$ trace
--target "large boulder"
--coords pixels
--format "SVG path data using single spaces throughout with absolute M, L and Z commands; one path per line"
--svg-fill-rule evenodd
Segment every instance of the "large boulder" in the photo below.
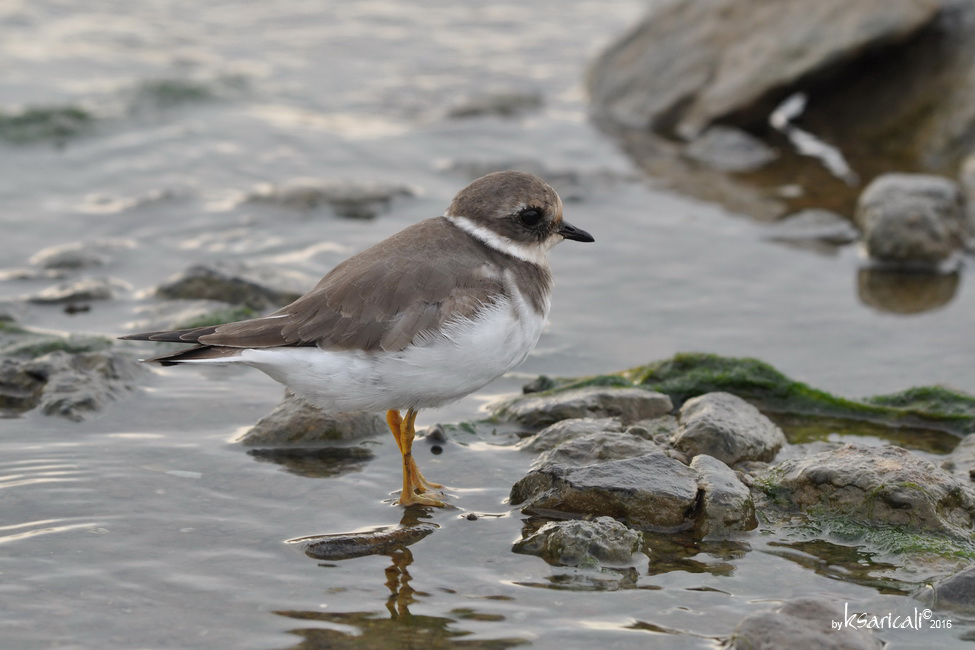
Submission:
M 813 3 L 796 0 L 769 2 L 762 0 L 682 0 L 663 4 L 599 57 L 591 67 L 588 83 L 595 111 L 622 125 L 678 134 L 692 139 L 712 123 L 734 116 L 735 122 L 755 125 L 764 121 L 775 106 L 800 83 L 847 64 L 870 50 L 908 38 L 933 20 L 941 4 L 936 0 L 825 0 Z

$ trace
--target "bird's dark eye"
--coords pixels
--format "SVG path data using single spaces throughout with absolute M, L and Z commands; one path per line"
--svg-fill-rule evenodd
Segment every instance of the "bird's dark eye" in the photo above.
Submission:
M 518 214 L 519 221 L 525 226 L 530 227 L 537 226 L 541 221 L 543 217 L 543 214 L 541 210 L 537 208 L 533 208 L 529 207 L 521 210 Z

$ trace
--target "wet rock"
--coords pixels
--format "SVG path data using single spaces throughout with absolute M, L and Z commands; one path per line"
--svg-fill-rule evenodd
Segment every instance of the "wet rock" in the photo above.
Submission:
M 777 153 L 762 141 L 748 133 L 736 128 L 724 126 L 711 126 L 684 148 L 684 154 L 694 160 L 717 170 L 727 172 L 746 172 L 760 169 L 777 158 Z
M 599 517 L 588 521 L 579 520 L 550 522 L 514 545 L 513 550 L 518 553 L 537 555 L 550 564 L 560 566 L 578 566 L 594 568 L 604 564 L 621 565 L 630 564 L 634 555 L 642 546 L 644 536 L 609 517 Z
M 156 288 L 155 292 L 158 297 L 170 299 L 197 300 L 215 300 L 236 305 L 242 305 L 257 311 L 280 307 L 297 299 L 303 292 L 294 286 L 301 279 L 242 264 L 225 263 L 213 266 L 195 265 L 175 276 Z
M 376 413 L 358 412 L 326 412 L 311 405 L 290 393 L 286 393 L 284 398 L 271 413 L 261 419 L 239 439 L 240 443 L 249 446 L 274 447 L 354 440 L 389 433 L 384 417 Z
M 106 350 L 112 344 L 107 338 L 78 334 L 64 336 L 20 327 L 12 323 L 5 322 L 0 324 L 0 357 L 35 358 L 56 351 L 63 351 L 71 354 Z
M 35 408 L 46 415 L 52 415 L 78 421 L 99 410 L 130 387 L 137 368 L 132 359 L 108 350 L 77 353 L 62 351 L 53 352 L 31 359 L 7 357 L 0 360 L 0 409 L 9 414 L 25 412 Z
M 748 460 L 770 461 L 787 440 L 781 430 L 749 403 L 729 393 L 717 392 L 699 396 L 684 403 L 679 414 L 679 429 L 673 440 L 673 446 L 692 457 L 702 454 L 710 455 L 729 465 Z
M 863 242 L 870 257 L 881 262 L 897 265 L 935 266 L 959 251 L 964 246 L 967 224 L 967 215 L 961 190 L 955 182 L 943 177 L 919 174 L 884 174 L 870 183 L 859 198 L 854 219 L 863 233 Z
M 615 417 L 625 423 L 656 417 L 670 412 L 673 408 L 668 396 L 651 391 L 634 388 L 609 388 L 597 386 L 591 386 L 551 393 L 531 394 L 511 400 L 495 409 L 496 415 L 513 420 L 530 427 L 544 427 L 561 420 L 576 418 L 592 418 Z
M 438 526 L 431 523 L 420 523 L 412 526 L 384 527 L 371 531 L 314 536 L 290 540 L 288 543 L 300 546 L 306 555 L 315 559 L 331 561 L 349 559 L 371 555 L 387 555 L 419 541 L 436 530 Z
M 28 411 L 36 407 L 40 400 L 46 383 L 42 375 L 32 372 L 30 363 L 22 359 L 6 358 L 0 358 L 0 413 L 11 415 Z
M 554 511 L 579 516 L 607 516 L 625 521 L 634 527 L 643 528 L 677 529 L 687 525 L 697 497 L 697 476 L 693 470 L 662 453 L 657 452 L 634 458 L 581 467 L 547 466 L 533 470 L 512 487 L 510 500 L 513 505 L 523 504 L 522 513 L 543 515 Z
M 620 433 L 624 430 L 621 421 L 617 418 L 573 418 L 559 421 L 543 429 L 534 435 L 522 441 L 518 446 L 523 450 L 537 453 L 551 450 L 566 442 L 585 435 L 606 432 L 613 432 Z
M 51 106 L 47 107 L 32 107 L 16 112 L 0 112 L 0 139 L 16 144 L 31 144 L 46 141 L 62 143 L 69 138 L 80 135 L 90 130 L 94 122 L 94 116 L 83 108 L 72 106 Z
M 755 613 L 744 618 L 736 627 L 727 648 L 731 650 L 750 650 L 760 648 L 821 648 L 829 650 L 880 650 L 885 646 L 882 641 L 874 637 L 869 630 L 844 625 L 834 630 L 831 621 L 845 621 L 846 612 L 831 602 L 819 599 L 803 598 L 786 602 L 775 610 Z
M 371 219 L 388 210 L 395 198 L 416 196 L 421 192 L 411 185 L 373 181 L 359 181 L 330 179 L 296 178 L 279 185 L 265 184 L 258 185 L 247 198 L 250 202 L 268 203 L 301 210 L 311 210 L 323 206 L 330 206 L 338 216 L 357 219 Z
M 700 511 L 698 515 L 697 528 L 700 535 L 705 536 L 721 535 L 725 533 L 752 530 L 757 526 L 754 503 L 748 488 L 726 464 L 717 459 L 707 455 L 702 454 L 694 457 L 689 467 L 696 472 L 698 477 L 698 486 L 701 492 Z
M 651 441 L 626 433 L 603 431 L 578 436 L 540 454 L 534 462 L 532 467 L 540 467 L 554 465 L 565 467 L 576 467 L 640 456 L 653 452 L 668 451 Z
M 465 118 L 489 115 L 504 117 L 511 117 L 541 108 L 543 104 L 543 99 L 540 93 L 530 91 L 508 90 L 501 90 L 472 96 L 464 99 L 449 109 L 447 115 L 451 118 Z
M 846 445 L 835 450 L 824 452 L 800 459 L 791 459 L 775 465 L 763 479 L 775 494 L 808 513 L 846 517 L 869 524 L 902 526 L 969 538 L 975 516 L 975 492 L 969 484 L 900 447 L 867 447 L 856 445 Z
M 817 243 L 833 246 L 837 246 L 851 243 L 859 238 L 859 231 L 849 220 L 832 211 L 819 209 L 806 209 L 788 216 L 768 227 L 769 240 L 796 244 L 811 243 Z
M 694 136 L 719 119 L 734 115 L 753 123 L 761 122 L 799 81 L 852 60 L 866 49 L 904 39 L 931 21 L 938 9 L 939 2 L 900 0 L 892 2 L 830 0 L 812 5 L 800 1 L 774 2 L 727 0 L 706 3 L 684 0 L 663 5 L 593 62 L 587 82 L 596 111 L 625 126 L 677 132 L 685 136 Z
M 29 302 L 37 304 L 62 304 L 113 299 L 118 292 L 129 288 L 127 284 L 118 280 L 103 278 L 85 278 L 74 281 L 63 282 L 45 289 L 36 294 L 26 297 Z
M 975 613 L 975 567 L 969 567 L 937 583 L 929 590 L 919 595 L 920 599 L 931 607 L 943 608 L 966 613 Z

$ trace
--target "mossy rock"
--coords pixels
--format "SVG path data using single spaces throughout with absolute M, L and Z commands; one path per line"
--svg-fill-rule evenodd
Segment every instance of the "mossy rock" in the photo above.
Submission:
M 0 322 L 0 357 L 36 358 L 55 351 L 64 351 L 70 353 L 82 353 L 103 350 L 109 347 L 112 343 L 109 339 L 102 337 L 73 334 L 66 336 L 26 329 L 6 322 Z
M 702 353 L 681 353 L 670 359 L 641 366 L 619 373 L 636 384 L 669 395 L 676 406 L 695 396 L 714 391 L 728 392 L 748 400 L 767 411 L 874 421 L 893 426 L 911 426 L 940 429 L 957 434 L 965 434 L 975 431 L 975 397 L 942 387 L 913 388 L 893 395 L 872 397 L 860 401 L 843 398 L 792 380 L 768 364 L 752 358 L 734 358 Z
M 16 144 L 29 144 L 46 141 L 60 142 L 86 132 L 94 124 L 94 117 L 88 112 L 81 108 L 73 106 L 53 106 L 51 107 L 35 107 L 14 113 L 0 113 L 0 139 Z

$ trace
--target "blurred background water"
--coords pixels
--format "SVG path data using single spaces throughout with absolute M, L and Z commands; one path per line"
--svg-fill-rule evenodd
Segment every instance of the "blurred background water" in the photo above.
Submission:
M 760 357 L 798 380 L 851 397 L 940 383 L 975 393 L 975 368 L 968 355 L 975 302 L 964 278 L 937 308 L 907 315 L 884 311 L 862 299 L 861 258 L 854 245 L 819 254 L 770 241 L 768 228 L 717 206 L 673 193 L 643 175 L 588 119 L 582 80 L 587 62 L 645 11 L 647 2 L 342 2 L 14 1 L 0 4 L 0 111 L 56 108 L 67 132 L 80 125 L 81 134 L 24 143 L 0 141 L 1 300 L 20 324 L 42 329 L 116 336 L 160 321 L 151 288 L 194 263 L 247 262 L 288 272 L 307 288 L 343 258 L 422 218 L 441 214 L 456 191 L 481 173 L 514 164 L 542 170 L 565 198 L 567 219 L 594 234 L 596 245 L 563 244 L 552 252 L 556 286 L 550 322 L 536 351 L 520 369 L 458 404 L 421 414 L 421 424 L 474 418 L 483 402 L 514 392 L 536 374 L 577 375 L 617 370 L 691 350 Z M 821 592 L 889 609 L 907 606 L 866 579 L 836 581 L 807 549 L 762 549 L 761 542 L 703 549 L 681 570 L 639 575 L 628 590 L 562 590 L 542 561 L 508 552 L 521 527 L 502 500 L 531 460 L 489 440 L 449 446 L 441 457 L 422 451 L 424 471 L 456 488 L 458 511 L 431 515 L 442 529 L 399 556 L 315 564 L 282 540 L 397 523 L 402 513 L 383 501 L 399 470 L 391 441 L 375 441 L 372 462 L 305 477 L 250 457 L 229 442 L 278 403 L 280 388 L 258 372 L 153 368 L 133 393 L 82 424 L 31 414 L 0 423 L 0 645 L 11 648 L 168 647 L 340 647 L 428 639 L 429 648 L 458 641 L 498 648 L 529 640 L 544 648 L 594 642 L 609 647 L 714 647 L 761 600 Z M 56 282 L 43 274 L 21 273 L 35 253 L 55 244 L 114 241 L 109 265 L 84 274 L 111 278 L 116 295 L 81 312 L 23 301 Z M 343 219 L 328 207 L 302 208 L 251 199 L 296 178 L 392 183 L 411 188 L 373 219 Z M 460 514 L 498 514 L 470 523 Z

